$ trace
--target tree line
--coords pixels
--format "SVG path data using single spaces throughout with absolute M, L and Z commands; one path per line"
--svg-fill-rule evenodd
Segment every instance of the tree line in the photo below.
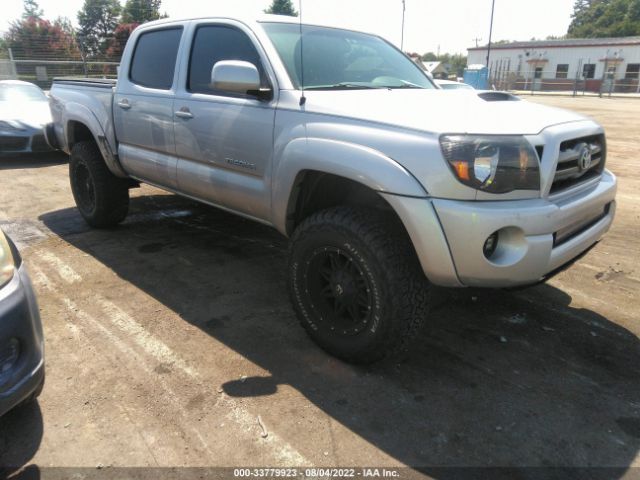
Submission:
M 617 37 L 640 36 L 640 0 L 575 0 L 571 17 L 571 22 L 565 35 L 557 36 L 548 36 L 545 40 L 556 40 L 570 38 L 606 38 Z M 512 41 L 499 41 L 492 44 L 509 43 Z M 532 37 L 532 41 L 539 40 Z
M 24 0 L 24 10 L 21 17 L 11 23 L 9 28 L 0 41 L 0 46 L 4 50 L 10 48 L 14 58 L 63 59 L 84 59 L 119 60 L 129 35 L 140 24 L 167 16 L 160 13 L 161 0 L 126 0 L 123 6 L 118 0 L 85 0 L 77 15 L 78 28 L 74 27 L 71 21 L 65 17 L 58 17 L 52 21 L 44 18 L 42 10 L 36 0 Z
M 5 52 L 10 47 L 15 58 L 68 59 L 101 59 L 118 61 L 131 32 L 140 24 L 165 17 L 161 12 L 161 0 L 125 0 L 124 5 L 118 0 L 85 0 L 77 15 L 78 29 L 68 18 L 58 17 L 52 21 L 45 19 L 37 0 L 24 0 L 24 10 L 21 17 L 11 23 L 9 29 L 0 40 L 0 52 Z M 577 38 L 618 37 L 640 35 L 640 0 L 575 0 L 571 21 L 566 37 Z M 430 51 L 420 56 L 425 61 L 440 61 L 451 66 L 450 70 L 460 73 L 466 64 L 466 55 L 437 55 Z M 265 13 L 298 16 L 291 0 L 272 0 Z
M 9 29 L 0 39 L 0 57 L 7 57 L 9 47 L 14 58 L 19 59 L 33 58 L 55 60 L 106 60 L 119 61 L 126 43 L 133 30 L 140 24 L 166 17 L 161 11 L 161 0 L 126 0 L 123 5 L 117 0 L 85 0 L 77 15 L 78 28 L 75 28 L 69 18 L 58 17 L 51 21 L 43 17 L 43 12 L 36 0 L 23 0 L 24 8 L 21 18 L 11 22 Z M 264 13 L 297 16 L 298 14 L 290 0 L 273 0 Z
M 640 0 L 575 0 L 571 23 L 568 30 L 568 36 L 574 38 L 622 37 L 640 35 Z

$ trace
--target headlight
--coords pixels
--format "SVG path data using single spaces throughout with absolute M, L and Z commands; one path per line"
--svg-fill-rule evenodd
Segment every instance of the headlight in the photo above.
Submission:
M 476 189 L 491 193 L 506 193 L 516 190 L 540 190 L 539 160 L 536 151 L 524 137 L 520 136 L 462 135 L 445 135 L 440 138 L 441 148 L 444 156 L 457 179 L 464 184 Z
M 10 247 L 4 234 L 0 230 L 0 288 L 7 284 L 13 277 L 15 268 L 15 261 Z

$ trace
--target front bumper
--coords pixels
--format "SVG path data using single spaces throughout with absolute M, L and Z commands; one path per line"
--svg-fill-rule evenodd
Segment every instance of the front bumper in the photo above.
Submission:
M 43 129 L 29 128 L 24 130 L 8 131 L 0 131 L 0 155 L 27 154 L 34 153 L 49 152 L 53 151 L 46 141 Z
M 557 199 L 539 199 L 507 201 L 464 201 L 403 197 L 386 194 L 381 194 L 399 215 L 410 237 L 427 278 L 434 284 L 447 287 L 512 287 L 537 283 L 593 246 L 610 229 L 615 213 L 616 177 L 606 169 L 598 182 Z M 496 253 L 487 259 L 483 250 L 486 239 L 496 231 L 500 232 Z
M 5 351 L 11 340 L 16 338 L 19 343 L 19 355 L 8 370 L 3 372 L 0 364 L 0 416 L 7 412 L 27 398 L 39 388 L 44 380 L 44 344 L 42 327 L 38 307 L 32 287 L 25 268 L 22 264 L 17 270 L 12 280 L 0 290 L 0 352 Z
M 471 202 L 444 200 L 432 200 L 447 239 L 459 279 L 464 285 L 483 287 L 509 287 L 535 283 L 560 267 L 569 262 L 593 245 L 610 229 L 615 213 L 616 177 L 606 169 L 598 183 L 561 199 L 555 200 L 543 199 L 497 202 Z M 488 237 L 495 231 L 499 232 L 498 246 L 495 254 L 487 258 L 482 249 Z

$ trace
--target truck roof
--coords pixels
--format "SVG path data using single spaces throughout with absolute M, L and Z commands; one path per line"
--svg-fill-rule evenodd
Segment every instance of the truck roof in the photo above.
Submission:
M 249 24 L 254 23 L 268 22 L 291 23 L 299 24 L 298 17 L 294 17 L 282 15 L 265 14 L 258 17 L 234 17 L 226 15 L 214 16 L 174 17 L 166 18 L 144 23 L 143 26 L 150 26 L 178 22 L 197 20 L 219 20 L 223 19 L 230 20 L 234 20 Z
M 257 17 L 227 16 L 228 15 L 212 16 L 178 17 L 165 18 L 142 24 L 141 26 L 146 28 L 152 26 L 197 20 L 234 20 L 249 25 L 269 22 L 278 23 L 299 24 L 299 17 L 293 17 L 284 15 L 264 14 Z M 302 26 L 309 26 L 333 28 L 354 31 L 358 31 L 348 28 L 340 27 L 315 23 L 304 23 L 303 21 Z M 370 32 L 361 32 L 364 33 L 377 34 Z

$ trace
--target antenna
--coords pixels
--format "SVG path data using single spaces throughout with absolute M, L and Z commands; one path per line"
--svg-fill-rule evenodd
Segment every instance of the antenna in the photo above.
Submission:
M 402 0 L 402 22 L 401 41 L 401 50 L 404 51 L 403 45 L 404 43 L 404 38 L 405 18 L 405 11 L 406 7 L 405 0 Z
M 299 16 L 300 48 L 300 58 L 301 72 L 300 76 L 301 88 L 301 95 L 299 105 L 302 106 L 306 104 L 306 98 L 304 92 L 304 63 L 303 40 L 302 15 L 303 12 L 302 7 L 302 0 L 299 0 L 299 8 L 300 12 Z

